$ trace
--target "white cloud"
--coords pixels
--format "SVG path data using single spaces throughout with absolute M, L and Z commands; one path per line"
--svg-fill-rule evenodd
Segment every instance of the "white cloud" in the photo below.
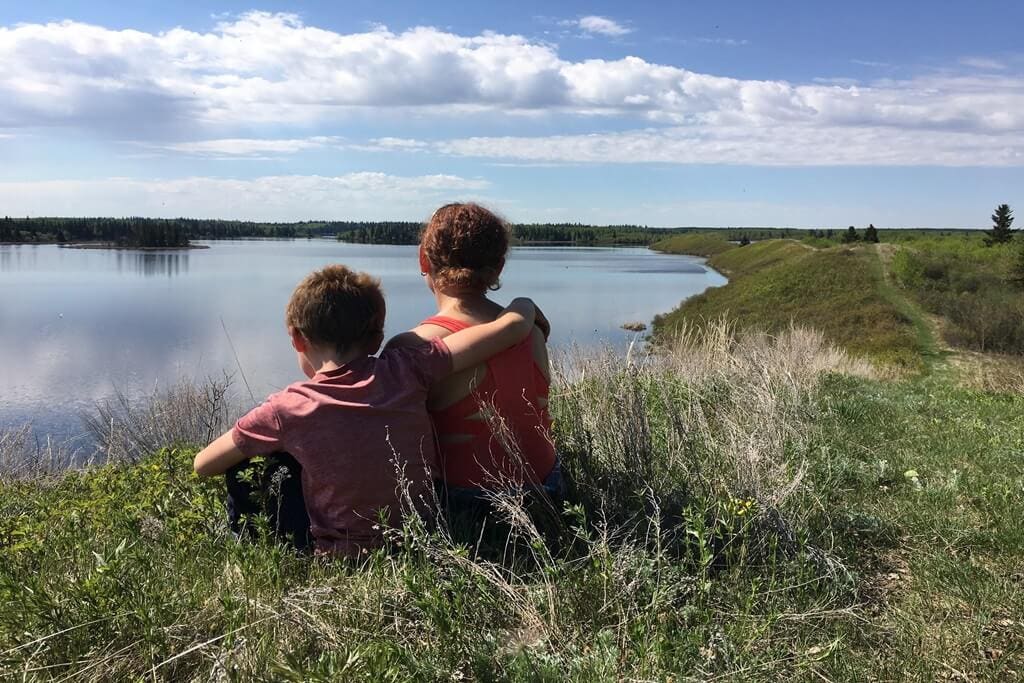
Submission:
M 575 24 L 582 30 L 588 33 L 605 35 L 615 37 L 625 35 L 633 30 L 613 20 L 602 16 L 590 15 L 580 18 Z
M 340 144 L 343 139 L 333 136 L 316 136 L 302 139 L 265 139 L 237 138 L 217 139 L 165 144 L 160 147 L 172 151 L 205 156 L 246 157 L 257 155 L 274 154 L 293 154 L 305 150 Z
M 393 137 L 382 137 L 370 140 L 368 144 L 351 144 L 348 148 L 363 151 L 370 151 L 374 152 L 381 151 L 417 152 L 426 151 L 432 148 L 431 144 L 426 142 L 413 139 Z
M 202 33 L 177 28 L 159 33 L 112 29 L 70 21 L 0 27 L 0 128 L 66 126 L 113 133 L 192 154 L 244 158 L 292 153 L 324 143 L 301 137 L 268 142 L 225 136 L 225 132 L 263 125 L 313 126 L 357 114 L 378 119 L 414 109 L 424 117 L 485 114 L 491 117 L 521 113 L 628 118 L 670 127 L 661 133 L 634 133 L 641 149 L 647 139 L 667 138 L 674 158 L 689 158 L 688 149 L 701 149 L 707 158 L 778 158 L 790 163 L 815 164 L 824 156 L 840 163 L 983 163 L 994 147 L 1000 162 L 1019 164 L 1019 137 L 1024 131 L 1024 77 L 1010 74 L 960 75 L 948 72 L 903 80 L 881 80 L 866 84 L 734 79 L 631 57 L 574 61 L 561 58 L 555 45 L 490 32 L 468 37 L 424 26 L 396 34 L 382 27 L 364 33 L 344 34 L 305 25 L 296 15 L 250 12 Z M 594 157 L 594 142 L 563 142 L 572 136 L 555 140 L 564 158 Z M 364 148 L 415 151 L 426 147 L 384 136 Z M 603 17 L 585 17 L 592 28 L 629 30 Z M 159 143 L 186 132 L 199 142 Z M 782 149 L 772 139 L 792 142 L 792 149 Z M 870 150 L 858 140 L 872 140 L 879 148 Z M 651 148 L 646 157 L 669 154 Z M 461 154 L 468 142 L 450 147 Z
M 371 141 L 375 144 L 385 148 L 402 149 L 419 149 L 427 146 L 426 143 L 412 139 L 389 137 L 382 137 Z
M 335 177 L 313 176 L 270 176 L 248 179 L 197 177 L 167 180 L 145 180 L 122 178 L 12 182 L 0 182 L 0 204 L 12 215 L 142 215 L 156 217 L 186 216 L 250 220 L 363 219 L 389 217 L 419 220 L 440 202 L 486 190 L 490 185 L 486 180 L 464 178 L 452 175 L 397 176 L 376 172 L 358 172 Z
M 1007 64 L 1001 61 L 995 59 L 982 57 L 964 57 L 959 61 L 962 65 L 980 70 L 989 71 L 1002 71 L 1008 68 Z
M 742 39 L 715 37 L 699 37 L 693 40 L 699 43 L 705 44 L 724 45 L 733 47 L 738 46 L 745 46 L 750 44 L 748 40 Z
M 673 127 L 598 134 L 531 137 L 479 137 L 449 140 L 437 144 L 437 150 L 451 155 L 540 163 L 608 163 L 721 164 L 763 166 L 850 166 L 863 165 L 886 166 L 1024 166 L 1024 134 L 1001 135 L 973 133 L 952 134 L 940 131 L 905 131 L 896 136 L 889 129 L 866 126 L 818 127 L 794 123 L 754 128 L 726 125 L 705 128 Z

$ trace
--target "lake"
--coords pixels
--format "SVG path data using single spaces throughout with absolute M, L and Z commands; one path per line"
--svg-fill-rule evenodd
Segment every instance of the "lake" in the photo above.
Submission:
M 130 396 L 145 395 L 182 377 L 199 379 L 229 371 L 238 379 L 240 367 L 258 399 L 300 377 L 283 323 L 284 308 L 294 286 L 309 271 L 336 261 L 381 277 L 387 300 L 387 336 L 410 328 L 434 312 L 434 301 L 419 273 L 415 246 L 355 245 L 322 240 L 208 242 L 209 249 L 155 252 L 61 248 L 55 245 L 0 245 L 0 429 L 31 423 L 36 434 L 67 438 L 81 434 L 80 415 L 119 390 Z M 623 345 L 637 336 L 619 329 L 627 321 L 649 322 L 654 315 L 671 310 L 683 299 L 726 282 L 724 278 L 693 257 L 660 254 L 641 248 L 518 247 L 511 250 L 496 301 L 506 301 L 518 295 L 534 298 L 553 324 L 552 344 Z

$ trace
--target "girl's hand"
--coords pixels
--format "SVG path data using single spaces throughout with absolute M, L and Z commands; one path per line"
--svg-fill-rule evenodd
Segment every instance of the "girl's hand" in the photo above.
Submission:
M 521 314 L 525 318 L 529 318 L 525 311 L 532 310 L 534 317 L 533 324 L 539 328 L 544 336 L 546 342 L 550 335 L 550 323 L 546 317 L 531 299 L 524 297 L 517 297 L 504 309 L 500 315 L 511 312 Z
M 534 322 L 535 326 L 539 328 L 543 335 L 546 343 L 549 338 L 551 331 L 550 323 L 540 308 L 535 305 L 535 320 Z

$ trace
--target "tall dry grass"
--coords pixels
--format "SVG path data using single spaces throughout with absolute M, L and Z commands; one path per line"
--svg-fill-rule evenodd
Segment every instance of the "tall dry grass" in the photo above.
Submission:
M 241 412 L 241 405 L 232 391 L 232 377 L 226 375 L 201 381 L 182 379 L 168 388 L 158 389 L 139 400 L 119 391 L 113 398 L 97 402 L 91 411 L 80 416 L 86 431 L 82 436 L 64 439 L 42 436 L 29 424 L 0 431 L 0 477 L 26 479 L 54 476 L 71 468 L 82 468 L 101 463 L 119 462 L 132 463 L 170 446 L 203 446 L 228 429 Z
M 184 379 L 165 389 L 156 390 L 144 400 L 133 400 L 121 391 L 111 399 L 98 402 L 93 413 L 82 416 L 87 430 L 95 441 L 98 453 L 104 461 L 134 462 L 163 448 L 179 445 L 200 446 L 207 444 L 229 428 L 240 412 L 238 403 L 231 391 L 232 379 L 226 374 L 219 378 L 209 378 L 200 382 Z
M 1016 355 L 984 354 L 976 352 L 962 351 L 951 357 L 951 362 L 958 372 L 960 381 L 963 385 L 983 392 L 1017 394 L 1024 395 L 1024 356 Z
M 48 436 L 40 439 L 29 424 L 21 426 L 0 431 L 0 481 L 20 479 L 42 479 L 56 476 L 74 466 L 90 463 L 93 450 L 88 444 L 83 444 L 75 440 L 57 440 Z
M 869 377 L 875 372 L 869 363 L 851 357 L 828 343 L 819 332 L 793 327 L 775 336 L 759 333 L 739 333 L 724 320 L 699 327 L 683 326 L 674 338 L 644 353 L 632 352 L 624 359 L 612 353 L 560 358 L 553 401 L 558 447 L 583 496 L 595 504 L 612 496 L 644 490 L 655 496 L 679 499 L 701 495 L 756 499 L 764 509 L 782 509 L 803 478 L 802 452 L 812 432 L 816 415 L 815 388 L 823 375 L 834 372 Z

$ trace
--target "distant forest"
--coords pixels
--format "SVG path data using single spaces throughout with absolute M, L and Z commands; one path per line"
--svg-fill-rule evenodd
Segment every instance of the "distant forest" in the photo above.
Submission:
M 109 218 L 15 218 L 7 216 L 0 221 L 0 243 L 102 243 L 121 247 L 172 248 L 189 246 L 190 240 L 208 240 L 254 238 L 331 238 L 352 243 L 410 245 L 418 243 L 422 223 L 402 221 L 321 221 L 281 223 L 197 219 Z M 585 245 L 649 245 L 668 236 L 708 228 L 653 228 L 637 225 L 593 226 L 577 223 L 517 224 L 512 226 L 513 238 L 518 243 Z M 784 228 L 729 228 L 715 230 L 726 233 L 729 240 L 754 240 L 805 235 L 806 231 Z

